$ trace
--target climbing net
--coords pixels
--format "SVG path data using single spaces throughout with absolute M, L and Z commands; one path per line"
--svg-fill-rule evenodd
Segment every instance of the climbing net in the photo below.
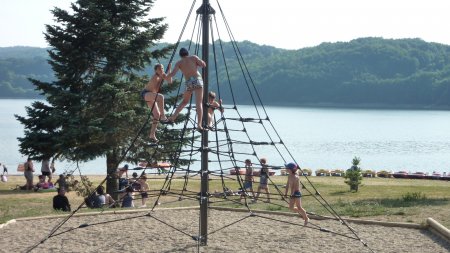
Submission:
M 368 251 L 372 251 L 353 228 L 336 212 L 312 183 L 303 169 L 299 168 L 303 198 L 308 201 L 316 201 L 332 218 L 341 224 L 343 229 L 335 232 L 311 220 L 306 226 L 298 217 L 294 218 L 278 219 L 266 214 L 257 213 L 258 208 L 266 207 L 266 209 L 278 210 L 288 207 L 289 200 L 284 194 L 285 186 L 272 178 L 270 172 L 278 174 L 287 162 L 298 163 L 281 138 L 266 110 L 246 62 L 230 28 L 219 1 L 217 0 L 215 9 L 223 23 L 229 43 L 225 44 L 219 31 L 219 26 L 216 15 L 216 11 L 212 12 L 209 20 L 211 53 L 213 61 L 210 65 L 214 70 L 209 72 L 215 78 L 210 79 L 209 88 L 217 92 L 217 100 L 227 97 L 221 105 L 221 110 L 215 110 L 211 104 L 205 104 L 204 109 L 213 111 L 212 122 L 208 132 L 207 146 L 203 141 L 201 132 L 197 131 L 196 109 L 192 102 L 184 109 L 181 124 L 163 126 L 158 135 L 160 142 L 146 147 L 149 151 L 141 166 L 134 169 L 142 175 L 148 175 L 151 182 L 160 180 L 159 188 L 147 191 L 149 198 L 155 199 L 150 211 L 126 218 L 131 219 L 151 217 L 165 226 L 197 241 L 200 247 L 201 235 L 188 233 L 184 229 L 159 218 L 155 215 L 160 207 L 183 206 L 191 206 L 207 200 L 209 208 L 232 207 L 245 210 L 249 214 L 240 219 L 232 221 L 222 227 L 208 232 L 208 236 L 230 227 L 250 217 L 273 220 L 289 225 L 331 233 L 353 241 L 358 241 L 364 245 Z M 261 173 L 254 173 L 253 192 L 244 186 L 245 180 L 245 162 L 249 158 L 253 163 L 253 172 L 259 172 L 263 169 L 270 168 L 267 185 L 269 190 L 267 193 L 257 189 L 262 179 Z M 202 13 L 197 11 L 188 49 L 195 54 L 199 52 L 203 26 L 201 17 Z M 199 194 L 200 178 L 202 173 L 201 164 L 201 154 L 206 150 L 208 154 L 208 176 L 209 190 L 207 198 Z M 85 224 L 58 232 L 61 227 L 79 208 L 56 226 L 40 243 L 52 237 L 85 227 L 124 220 L 122 218 L 99 223 Z M 165 177 L 157 176 L 153 165 L 157 157 L 170 157 L 170 165 L 166 168 Z M 171 58 L 170 63 L 178 49 L 184 31 L 194 9 L 196 1 L 194 0 L 182 31 Z M 231 65 L 238 65 L 243 83 L 235 83 L 237 73 L 230 73 Z M 239 98 L 250 98 L 251 105 L 238 105 Z M 177 133 L 178 138 L 169 137 L 169 133 Z M 163 148 L 169 145 L 177 147 L 169 150 Z M 142 130 L 137 135 L 147 135 Z M 262 158 L 267 158 L 267 163 L 262 163 Z M 180 96 L 180 87 L 175 96 Z M 133 142 L 130 147 L 140 144 Z M 229 59 L 231 52 L 235 57 Z M 261 194 L 253 195 L 259 190 Z M 150 115 L 146 123 L 150 123 Z M 260 200 L 266 200 L 263 205 Z M 198 226 L 202 226 L 200 219 Z M 172 107 L 172 113 L 176 106 Z

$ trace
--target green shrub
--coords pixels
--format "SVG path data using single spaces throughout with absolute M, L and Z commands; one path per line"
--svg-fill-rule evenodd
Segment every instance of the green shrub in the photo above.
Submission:
M 350 186 L 350 191 L 354 191 L 357 192 L 362 181 L 362 175 L 361 170 L 358 166 L 361 160 L 359 157 L 354 157 L 352 161 L 352 167 L 346 171 L 344 177 L 346 180 L 344 182 Z
M 426 196 L 420 192 L 414 192 L 412 193 L 408 192 L 404 195 L 402 195 L 402 197 L 403 201 L 408 202 L 416 201 L 421 200 L 425 200 L 426 198 Z

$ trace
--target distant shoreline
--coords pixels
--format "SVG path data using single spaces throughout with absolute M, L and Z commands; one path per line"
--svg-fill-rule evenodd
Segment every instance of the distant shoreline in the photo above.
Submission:
M 335 109 L 355 109 L 368 110 L 372 109 L 377 110 L 381 109 L 390 110 L 433 110 L 448 111 L 450 110 L 450 106 L 434 106 L 430 105 L 424 106 L 403 104 L 397 105 L 375 104 L 347 104 L 325 103 L 293 103 L 269 102 L 265 102 L 263 106 L 288 107 L 295 107 L 312 108 Z M 45 97 L 0 97 L 0 99 L 7 100 L 7 99 L 16 100 L 22 99 L 35 100 L 43 100 Z M 249 103 L 241 103 L 238 105 L 254 105 Z

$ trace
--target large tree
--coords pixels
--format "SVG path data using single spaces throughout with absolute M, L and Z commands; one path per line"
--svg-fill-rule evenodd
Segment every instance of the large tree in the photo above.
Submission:
M 156 160 L 163 159 L 165 155 L 143 145 L 148 137 L 149 124 L 144 124 L 148 121 L 149 109 L 140 97 L 139 93 L 148 77 L 143 75 L 142 70 L 155 59 L 163 58 L 171 51 L 171 47 L 156 48 L 156 44 L 163 36 L 167 28 L 162 18 L 148 18 L 148 12 L 153 5 L 154 0 L 79 0 L 72 4 L 70 12 L 56 7 L 52 11 L 57 25 L 46 25 L 45 38 L 52 48 L 48 51 L 50 58 L 49 62 L 56 76 L 56 81 L 48 82 L 30 79 L 37 89 L 47 99 L 46 103 L 36 102 L 26 109 L 28 117 L 15 116 L 25 127 L 25 136 L 19 139 L 21 153 L 39 159 L 50 156 L 56 156 L 73 161 L 86 161 L 105 156 L 108 177 L 107 190 L 111 193 L 117 189 L 115 173 L 122 157 L 129 161 L 147 160 L 151 157 Z M 164 150 L 176 149 L 172 145 Z M 173 138 L 178 133 L 171 133 Z M 130 146 L 129 152 L 125 155 Z

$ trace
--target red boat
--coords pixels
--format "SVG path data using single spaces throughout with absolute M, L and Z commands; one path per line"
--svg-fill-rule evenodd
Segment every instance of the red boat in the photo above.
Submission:
M 245 175 L 246 173 L 246 169 L 244 168 L 240 168 L 239 170 L 238 168 L 239 175 Z M 230 172 L 229 170 L 230 175 L 236 175 L 237 173 L 236 169 L 230 169 Z M 254 176 L 258 176 L 260 175 L 260 171 L 258 170 L 253 170 L 253 174 Z M 275 171 L 271 169 L 269 169 L 269 176 L 271 176 L 275 175 Z
M 393 172 L 393 177 L 396 178 L 408 178 L 408 172 L 404 171 L 399 171 L 394 173 Z
M 245 168 L 241 168 L 237 170 L 236 169 L 232 169 L 229 171 L 230 175 L 236 175 L 238 170 L 239 175 L 245 175 L 246 171 L 246 170 Z

